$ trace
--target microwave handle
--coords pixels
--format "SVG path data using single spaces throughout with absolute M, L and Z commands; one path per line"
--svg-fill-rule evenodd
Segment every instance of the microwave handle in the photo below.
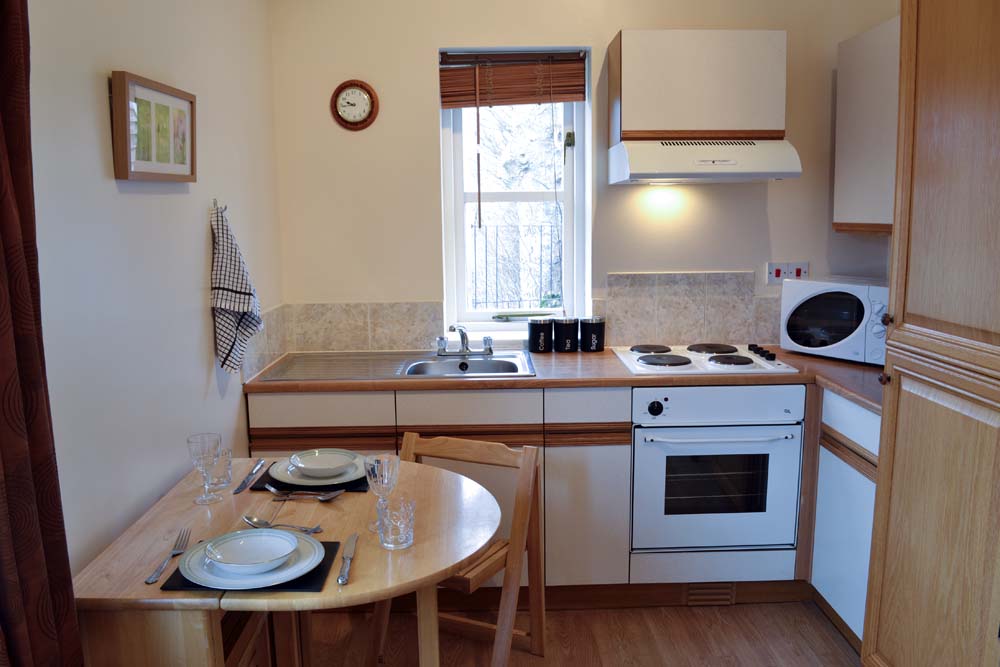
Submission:
M 772 442 L 795 439 L 795 434 L 787 434 L 779 436 L 749 437 L 729 438 L 670 438 L 645 436 L 643 439 L 645 443 L 658 443 L 674 445 L 699 444 L 727 444 L 750 443 L 759 443 Z

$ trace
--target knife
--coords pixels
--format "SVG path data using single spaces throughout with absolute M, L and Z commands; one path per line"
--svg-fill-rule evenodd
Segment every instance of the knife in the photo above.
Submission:
M 336 582 L 340 585 L 346 585 L 348 582 L 350 569 L 354 555 L 359 534 L 355 533 L 348 538 L 342 557 L 342 563 L 339 575 Z
M 253 481 L 256 476 L 263 467 L 265 463 L 265 458 L 259 458 L 249 473 L 239 485 L 233 490 L 233 494 L 239 494 L 252 484 Z

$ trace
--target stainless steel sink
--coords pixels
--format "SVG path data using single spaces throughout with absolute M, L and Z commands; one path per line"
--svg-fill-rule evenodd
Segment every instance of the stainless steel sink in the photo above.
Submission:
M 525 377 L 535 376 L 535 372 L 529 354 L 519 351 L 493 353 L 492 355 L 479 355 L 475 354 L 445 357 L 429 357 L 407 360 L 402 366 L 399 374 L 403 376 L 420 377 Z

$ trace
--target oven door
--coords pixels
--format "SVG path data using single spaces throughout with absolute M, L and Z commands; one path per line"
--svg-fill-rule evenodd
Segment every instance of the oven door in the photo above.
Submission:
M 771 546 L 791 548 L 795 544 L 801 461 L 801 424 L 784 425 L 719 427 L 637 427 L 634 431 L 632 549 L 702 549 Z

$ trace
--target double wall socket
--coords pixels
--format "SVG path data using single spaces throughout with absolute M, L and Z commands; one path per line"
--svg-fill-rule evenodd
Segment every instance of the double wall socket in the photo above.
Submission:
M 809 277 L 809 262 L 788 262 L 784 263 L 776 262 L 768 262 L 766 265 L 767 285 L 780 285 L 784 279 L 805 279 Z

